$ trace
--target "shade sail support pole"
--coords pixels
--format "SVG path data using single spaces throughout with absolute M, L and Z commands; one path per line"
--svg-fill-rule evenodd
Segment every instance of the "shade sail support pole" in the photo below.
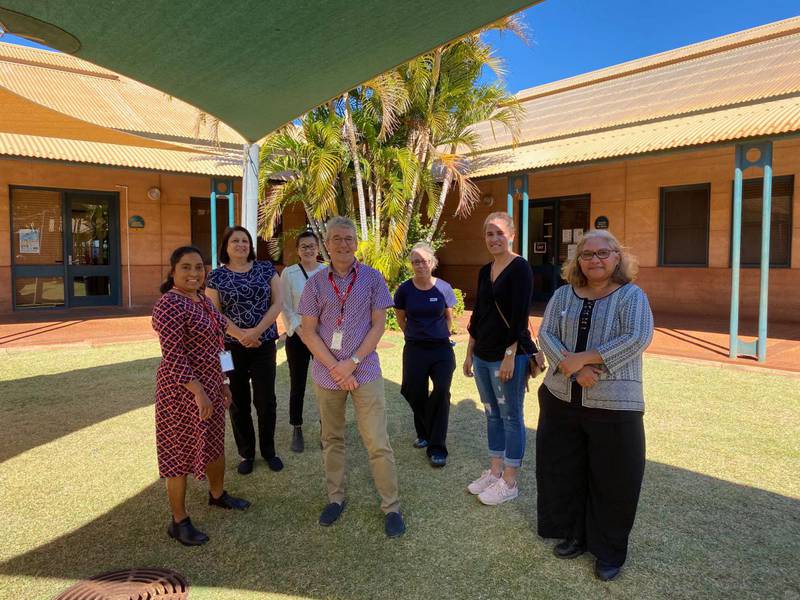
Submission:
M 766 353 L 768 322 L 768 302 L 770 255 L 771 204 L 772 196 L 772 141 L 737 144 L 735 148 L 735 164 L 731 261 L 731 296 L 729 358 L 733 359 L 743 355 L 757 356 L 760 363 L 766 361 Z M 749 343 L 738 338 L 739 324 L 741 237 L 742 218 L 743 172 L 752 166 L 763 169 L 762 214 L 758 330 L 758 339 Z
M 242 201 L 241 213 L 242 217 L 242 226 L 247 229 L 255 243 L 258 236 L 258 184 L 260 148 L 259 144 L 255 143 L 243 146 L 243 178 Z

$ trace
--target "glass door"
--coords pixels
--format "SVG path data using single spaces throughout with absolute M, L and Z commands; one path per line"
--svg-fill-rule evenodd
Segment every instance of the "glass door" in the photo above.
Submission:
M 528 258 L 532 268 L 534 283 L 533 301 L 548 301 L 556 289 L 565 283 L 560 276 L 561 267 L 573 255 L 584 232 L 588 230 L 590 217 L 590 197 L 586 195 L 554 198 L 530 201 L 528 227 L 529 237 Z
M 68 228 L 66 238 L 67 259 L 66 264 L 68 293 L 70 306 L 87 306 L 114 305 L 118 303 L 119 292 L 116 199 L 115 195 L 87 192 L 66 192 L 65 197 Z

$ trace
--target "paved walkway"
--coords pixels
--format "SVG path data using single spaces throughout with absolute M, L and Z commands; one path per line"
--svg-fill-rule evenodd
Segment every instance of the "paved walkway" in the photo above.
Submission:
M 0 316 L 0 352 L 35 348 L 44 349 L 56 346 L 99 346 L 108 344 L 157 339 L 150 325 L 149 310 L 130 311 L 117 308 L 100 309 L 94 308 L 17 314 Z M 754 358 L 740 358 L 732 361 L 728 357 L 728 324 L 726 320 L 668 315 L 656 315 L 656 333 L 647 353 L 697 360 L 790 371 L 800 373 L 800 323 L 770 323 L 766 363 L 760 363 Z M 743 323 L 740 329 L 742 338 L 753 339 L 756 335 L 756 323 Z M 463 332 L 469 316 L 467 312 L 458 322 Z M 531 318 L 534 328 L 538 328 L 542 316 L 538 315 Z

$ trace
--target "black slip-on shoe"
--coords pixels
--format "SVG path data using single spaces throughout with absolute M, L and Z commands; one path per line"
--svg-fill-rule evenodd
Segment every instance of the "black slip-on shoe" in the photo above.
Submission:
M 276 472 L 280 471 L 284 468 L 284 464 L 281 459 L 277 456 L 273 456 L 265 459 L 267 463 L 268 467 L 271 471 Z
M 598 559 L 595 561 L 595 574 L 598 579 L 604 582 L 608 582 L 617 578 L 621 571 L 621 566 L 612 566 Z
M 574 539 L 566 539 L 557 544 L 553 549 L 553 553 L 557 558 L 566 559 L 572 559 L 582 555 L 586 550 L 585 542 L 572 538 Z
M 293 431 L 291 444 L 290 448 L 292 452 L 301 453 L 304 451 L 304 439 L 301 426 L 294 426 Z
M 424 439 L 420 438 L 417 438 L 413 443 L 413 447 L 418 449 L 422 449 L 427 447 L 428 445 L 428 441 Z
M 331 502 L 325 506 L 319 517 L 319 524 L 324 527 L 330 526 L 338 520 L 346 506 L 346 501 L 344 501 L 340 504 L 335 502 Z
M 242 459 L 237 468 L 237 472 L 242 475 L 246 475 L 252 473 L 254 464 L 254 459 Z
M 396 538 L 402 536 L 405 532 L 405 525 L 402 517 L 399 512 L 390 512 L 385 515 L 385 532 L 387 537 L 392 538 Z
M 214 499 L 209 491 L 208 502 L 209 506 L 214 506 L 230 510 L 245 510 L 252 505 L 249 501 L 229 495 L 226 490 L 222 494 L 219 498 Z
M 188 516 L 177 524 L 172 519 L 167 529 L 168 535 L 182 544 L 186 546 L 197 546 L 202 545 L 209 541 L 209 537 L 204 533 L 196 529 L 191 522 L 190 518 Z

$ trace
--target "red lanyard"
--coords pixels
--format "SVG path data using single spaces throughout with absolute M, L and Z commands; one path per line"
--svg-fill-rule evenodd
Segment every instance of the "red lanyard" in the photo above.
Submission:
M 328 278 L 336 295 L 340 302 L 340 314 L 337 323 L 337 329 L 341 327 L 344 318 L 345 304 L 351 293 L 358 275 L 358 263 L 355 264 L 351 280 L 346 290 L 344 295 L 342 295 L 334 279 L 332 269 L 328 274 Z

